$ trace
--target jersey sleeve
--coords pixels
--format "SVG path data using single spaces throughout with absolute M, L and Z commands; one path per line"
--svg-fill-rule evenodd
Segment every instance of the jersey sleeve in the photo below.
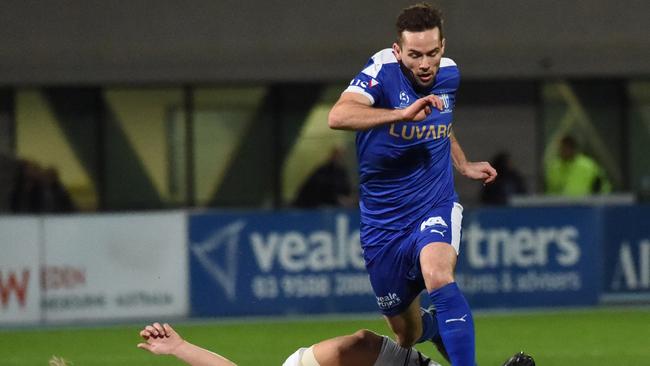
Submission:
M 373 106 L 381 97 L 381 87 L 379 81 L 371 76 L 367 74 L 362 71 L 353 78 L 349 85 L 343 92 L 351 92 L 361 94 L 368 98 Z
M 391 49 L 385 49 L 372 56 L 365 66 L 363 70 L 353 78 L 348 87 L 344 92 L 352 92 L 364 95 L 369 99 L 372 105 L 377 104 L 381 97 L 383 85 L 382 78 L 384 66 L 387 64 L 396 62 L 395 56 L 393 54 Z

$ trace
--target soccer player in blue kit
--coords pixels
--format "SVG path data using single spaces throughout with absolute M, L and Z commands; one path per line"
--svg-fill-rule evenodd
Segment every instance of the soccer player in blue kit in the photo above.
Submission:
M 417 4 L 403 10 L 397 20 L 397 40 L 390 49 L 384 49 L 375 54 L 342 94 L 330 112 L 328 122 L 331 128 L 357 131 L 356 140 L 360 179 L 361 241 L 366 266 L 380 310 L 386 318 L 400 346 L 405 347 L 431 339 L 437 332 L 431 313 L 420 308 L 419 295 L 425 287 L 436 310 L 435 315 L 441 337 L 453 366 L 475 366 L 475 341 L 473 319 L 467 302 L 454 280 L 454 270 L 459 250 L 461 231 L 462 209 L 455 191 L 452 164 L 463 176 L 489 183 L 496 178 L 497 172 L 488 162 L 469 162 L 452 131 L 452 119 L 459 82 L 459 71 L 454 61 L 444 57 L 445 42 L 440 11 L 427 4 Z

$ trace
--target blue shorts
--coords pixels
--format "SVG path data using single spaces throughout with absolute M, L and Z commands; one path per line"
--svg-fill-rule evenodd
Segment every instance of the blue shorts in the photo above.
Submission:
M 442 242 L 452 245 L 458 255 L 461 235 L 462 209 L 460 204 L 454 202 L 430 210 L 423 219 L 412 226 L 403 230 L 387 230 L 366 225 L 362 225 L 361 232 L 361 242 L 365 263 L 380 311 L 387 316 L 391 316 L 403 313 L 425 288 L 424 282 L 419 263 L 419 256 L 422 249 L 427 245 L 434 242 Z

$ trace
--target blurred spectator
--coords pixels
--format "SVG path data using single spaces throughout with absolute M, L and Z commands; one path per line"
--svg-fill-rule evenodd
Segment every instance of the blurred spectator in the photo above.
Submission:
M 42 188 L 41 192 L 42 198 L 42 212 L 71 212 L 75 210 L 70 196 L 60 180 L 58 172 L 55 168 L 50 167 L 43 170 L 41 176 Z
M 17 165 L 16 179 L 14 183 L 14 187 L 11 198 L 11 208 L 13 212 L 18 213 L 64 212 L 69 212 L 75 210 L 71 199 L 60 180 L 57 171 L 53 168 L 44 169 L 34 162 L 26 160 L 20 160 Z
M 16 164 L 17 164 L 16 160 L 11 156 L 0 153 L 0 212 L 7 212 L 11 210 L 11 196 L 15 179 Z
M 525 183 L 520 173 L 512 165 L 510 154 L 504 151 L 497 154 L 491 160 L 491 165 L 496 169 L 498 176 L 494 182 L 483 187 L 481 194 L 481 202 L 490 205 L 504 205 L 508 203 L 509 198 L 513 195 L 526 193 Z
M 38 175 L 38 171 L 40 168 L 37 164 L 26 160 L 20 160 L 16 166 L 16 179 L 14 183 L 14 188 L 12 194 L 12 198 L 11 207 L 13 212 L 18 213 L 24 213 L 39 212 L 41 204 L 40 204 Z
M 583 196 L 592 194 L 607 193 L 611 192 L 611 185 L 603 170 L 595 160 L 580 152 L 576 140 L 570 136 L 565 136 L 560 140 L 558 156 L 547 163 L 546 168 L 546 193 L 550 194 L 570 196 Z
M 344 151 L 341 147 L 335 147 L 332 151 L 329 158 L 324 164 L 317 168 L 301 187 L 296 199 L 292 205 L 303 208 L 309 208 L 327 206 L 340 206 L 351 207 L 355 202 L 351 193 L 350 180 L 346 168 L 343 163 Z

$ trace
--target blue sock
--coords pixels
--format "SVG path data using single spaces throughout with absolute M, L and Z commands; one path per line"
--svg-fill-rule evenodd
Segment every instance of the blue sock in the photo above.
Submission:
M 431 340 L 433 338 L 438 335 L 439 329 L 438 331 L 438 326 L 436 318 L 427 310 L 421 307 L 422 330 L 422 334 L 420 338 L 415 343 L 420 343 Z
M 456 283 L 451 283 L 429 293 L 429 296 L 436 309 L 436 315 L 439 331 L 451 362 L 452 366 L 475 366 L 475 340 L 473 318 L 468 303 L 460 291 Z

